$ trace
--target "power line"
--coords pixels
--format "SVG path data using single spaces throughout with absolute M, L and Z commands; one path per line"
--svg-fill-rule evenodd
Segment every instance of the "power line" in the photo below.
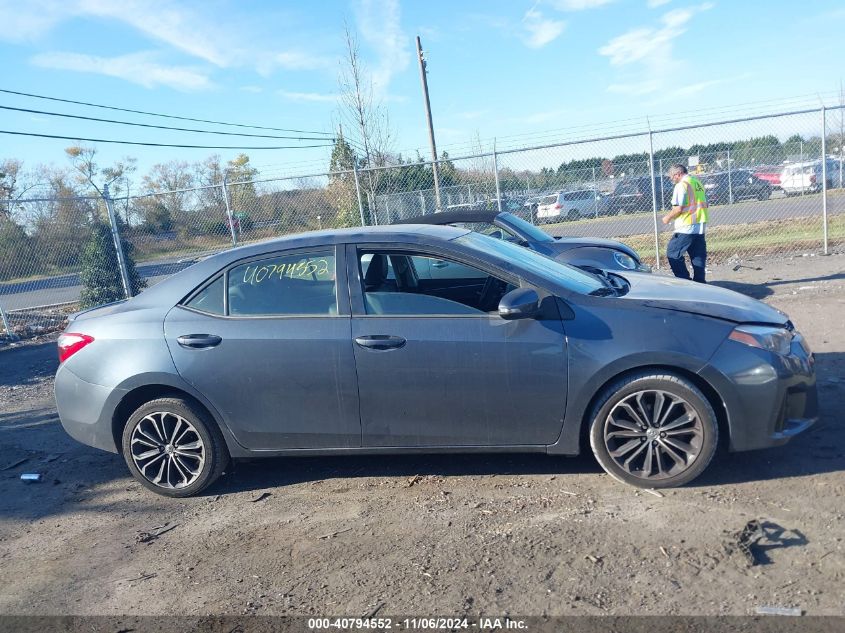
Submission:
M 106 143 L 155 147 L 164 147 L 194 149 L 216 149 L 239 150 L 272 150 L 333 147 L 329 144 L 323 145 L 287 146 L 224 146 L 171 144 L 125 141 L 109 139 L 102 139 L 82 138 L 70 136 L 51 135 L 27 132 L 21 132 L 4 130 L 0 130 L 0 133 L 14 135 L 67 140 L 91 142 L 94 143 Z
M 209 134 L 263 138 L 298 140 L 317 140 L 324 141 L 333 139 L 329 139 L 318 137 L 297 137 L 255 134 L 234 132 L 216 131 L 164 126 L 91 117 L 70 114 L 11 107 L 0 105 L 0 109 L 37 114 L 77 119 L 91 121 L 158 129 Z
M 273 131 L 312 134 L 332 135 L 334 133 L 258 126 L 224 122 L 171 115 L 136 110 L 59 98 L 14 91 L 4 89 L 0 89 L 0 93 L 10 94 L 78 105 L 151 116 L 211 124 Z

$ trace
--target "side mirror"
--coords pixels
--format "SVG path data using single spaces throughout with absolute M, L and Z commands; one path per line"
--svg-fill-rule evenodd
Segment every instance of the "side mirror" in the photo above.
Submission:
M 528 288 L 517 288 L 504 295 L 500 301 L 498 308 L 499 316 L 504 319 L 509 320 L 521 319 L 534 317 L 539 312 L 539 296 L 535 290 Z

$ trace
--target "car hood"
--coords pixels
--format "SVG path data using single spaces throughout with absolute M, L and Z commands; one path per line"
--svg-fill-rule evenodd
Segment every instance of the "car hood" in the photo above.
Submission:
M 554 242 L 543 242 L 537 245 L 537 251 L 542 252 L 541 247 L 549 252 L 544 254 L 554 256 L 575 248 L 588 247 L 603 247 L 621 251 L 640 261 L 639 257 L 634 249 L 623 243 L 615 240 L 589 237 L 556 237 Z
M 626 273 L 622 276 L 630 283 L 630 291 L 621 299 L 641 302 L 644 306 L 712 317 L 738 323 L 752 323 L 786 325 L 789 320 L 786 314 L 760 301 L 748 297 L 742 294 L 716 286 L 650 274 Z

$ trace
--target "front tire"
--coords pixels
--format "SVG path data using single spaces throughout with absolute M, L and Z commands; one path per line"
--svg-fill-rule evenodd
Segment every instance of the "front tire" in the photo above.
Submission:
M 718 424 L 712 407 L 699 389 L 685 378 L 671 373 L 643 372 L 625 378 L 611 385 L 602 394 L 591 411 L 590 444 L 596 459 L 606 472 L 619 481 L 641 488 L 666 488 L 684 485 L 699 476 L 707 467 L 715 454 L 718 441 Z
M 142 485 L 156 493 L 170 497 L 187 497 L 197 494 L 219 478 L 230 460 L 223 437 L 215 423 L 205 411 L 189 401 L 175 397 L 156 399 L 141 406 L 131 415 L 123 431 L 122 438 L 123 455 L 131 473 Z

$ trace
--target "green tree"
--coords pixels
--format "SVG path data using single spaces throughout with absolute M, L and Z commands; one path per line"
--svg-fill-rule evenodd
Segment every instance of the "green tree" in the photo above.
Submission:
M 32 238 L 28 236 L 22 227 L 11 219 L 0 214 L 0 280 L 6 280 L 29 275 L 37 272 L 38 260 L 34 255 L 36 252 Z
M 91 236 L 82 253 L 80 278 L 83 285 L 79 305 L 83 308 L 94 307 L 126 298 L 116 251 L 110 227 L 101 221 L 93 224 Z M 146 286 L 146 282 L 138 274 L 132 255 L 133 246 L 121 237 L 121 242 L 133 296 Z
M 330 203 L 336 209 L 334 223 L 330 222 L 330 218 L 325 218 L 325 225 L 333 224 L 338 227 L 360 226 L 360 217 L 354 173 L 350 173 L 353 169 L 357 160 L 354 152 L 341 133 L 336 139 L 331 153 L 329 182 L 327 193 Z

